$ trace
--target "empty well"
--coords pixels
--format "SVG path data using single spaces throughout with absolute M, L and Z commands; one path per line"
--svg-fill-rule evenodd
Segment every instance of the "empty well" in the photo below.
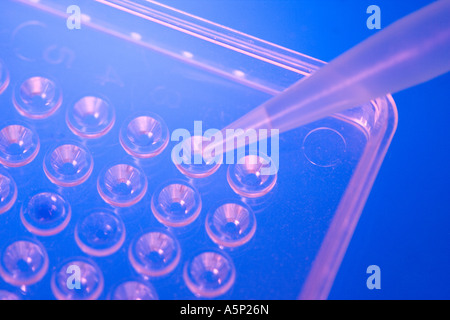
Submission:
M 126 234 L 125 226 L 119 215 L 107 210 L 96 210 L 81 218 L 79 222 L 77 223 L 75 231 L 75 241 L 82 251 L 90 255 L 99 257 L 106 256 L 113 254 L 119 250 L 125 240 Z
M 222 204 L 208 213 L 205 223 L 206 230 L 210 238 L 216 243 L 221 246 L 228 247 L 237 247 L 245 244 L 252 238 L 256 230 L 256 218 L 254 213 L 248 206 L 243 203 L 233 202 L 227 202 L 229 203 Z
M 273 189 L 277 180 L 277 174 L 267 174 L 263 171 L 264 169 L 269 170 L 271 160 L 266 156 L 249 155 L 237 161 L 239 163 L 229 166 L 227 178 L 230 186 L 236 193 L 244 197 L 255 198 L 263 196 Z
M 132 266 L 138 273 L 146 276 L 157 277 L 165 275 L 174 270 L 180 260 L 181 250 L 177 239 L 172 235 L 166 232 L 155 231 L 146 233 L 138 237 L 130 246 L 128 255 Z
M 110 297 L 111 300 L 157 300 L 158 298 L 157 294 L 154 288 L 150 284 L 143 281 L 126 281 L 113 288 Z
M 94 300 L 98 298 L 104 289 L 104 280 L 102 272 L 96 263 L 89 259 L 83 258 L 76 258 L 65 262 L 58 266 L 53 272 L 51 279 L 51 289 L 55 298 L 59 300 Z M 74 275 L 78 275 L 75 278 Z
M 50 181 L 57 185 L 64 187 L 71 187 L 76 186 L 86 181 L 92 173 L 94 162 L 89 150 L 87 148 L 75 143 L 65 143 L 53 148 L 51 148 L 44 159 L 44 171 Z
M 34 284 L 40 281 L 48 271 L 49 260 L 45 249 L 42 244 L 36 241 L 24 240 L 19 240 L 10 244 L 2 251 L 0 259 L 0 275 L 4 281 L 15 286 L 25 286 Z
M 91 139 L 98 138 L 106 134 L 111 130 L 115 123 L 115 111 L 111 104 L 99 97 L 91 96 L 85 96 L 68 108 L 66 116 L 66 121 L 69 128 L 73 133 L 81 137 Z
M 40 149 L 40 141 L 36 132 L 32 129 L 24 125 L 16 124 L 8 125 L 0 129 L 0 164 L 9 167 L 20 167 L 26 165 L 34 160 Z
M 51 192 L 43 192 L 34 195 L 25 202 L 21 208 L 20 217 L 23 224 L 27 230 L 36 235 L 43 236 L 51 236 L 59 233 L 65 229 L 70 221 L 72 215 L 72 211 L 69 202 L 58 194 Z
M 141 115 L 125 122 L 121 129 L 120 136 L 120 142 L 125 151 L 131 155 L 140 158 L 151 158 L 160 154 L 166 147 L 169 141 L 169 131 L 164 121 L 158 116 L 154 114 L 147 114 L 145 115 Z
M 199 136 L 194 136 L 179 143 L 179 148 L 177 147 L 172 150 L 172 160 L 179 171 L 186 176 L 192 178 L 205 178 L 215 173 L 219 168 L 222 162 L 217 162 L 214 157 L 208 157 L 203 151 L 210 142 L 207 138 Z
M 58 85 L 54 81 L 44 77 L 36 76 L 27 79 L 16 88 L 14 98 L 14 105 L 17 111 L 22 115 L 28 118 L 35 119 L 44 119 L 54 114 L 60 107 L 62 103 L 62 92 Z
M 147 190 L 147 179 L 145 173 L 138 167 L 126 164 L 118 164 L 104 169 L 99 176 L 97 186 L 98 192 L 105 202 L 117 207 L 126 207 L 134 205 L 142 199 Z
M 157 220 L 163 224 L 172 227 L 182 227 L 187 225 L 196 220 L 201 211 L 202 205 L 199 192 L 193 187 L 187 183 L 181 180 L 166 183 L 159 187 L 155 192 L 152 198 L 152 211 Z
M 185 266 L 183 276 L 187 286 L 195 295 L 208 298 L 213 298 L 226 293 L 234 283 L 235 279 L 235 269 L 233 263 L 229 257 L 223 253 L 216 251 L 206 251 L 189 260 Z

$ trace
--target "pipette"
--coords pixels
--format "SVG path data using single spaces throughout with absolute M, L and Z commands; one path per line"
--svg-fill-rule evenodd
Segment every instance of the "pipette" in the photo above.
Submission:
M 278 129 L 280 133 L 287 131 L 344 110 L 361 105 L 367 102 L 390 93 L 394 93 L 427 81 L 449 71 L 450 67 L 450 0 L 439 0 L 399 20 L 343 54 L 310 76 L 299 81 L 281 93 L 245 115 L 222 130 L 222 136 L 226 137 L 226 129 L 265 129 Z M 236 139 L 235 135 L 210 144 L 204 150 L 210 153 L 214 149 L 217 157 L 219 151 L 225 152 L 243 146 L 238 144 L 248 139 Z

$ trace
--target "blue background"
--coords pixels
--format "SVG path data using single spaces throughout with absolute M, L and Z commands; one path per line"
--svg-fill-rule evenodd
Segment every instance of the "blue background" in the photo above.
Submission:
M 450 187 L 450 166 L 447 161 L 450 154 L 450 135 L 448 122 L 450 117 L 448 91 L 450 87 L 450 73 L 429 82 L 393 95 L 399 110 L 399 126 L 362 215 L 330 295 L 330 299 L 450 299 L 450 276 L 448 272 L 450 265 Z M 326 61 L 331 60 L 376 32 L 366 28 L 366 8 L 373 3 L 381 8 L 382 28 L 402 17 L 432 2 L 428 0 L 401 1 L 383 0 L 312 0 L 306 1 L 262 0 L 160 0 L 164 3 L 224 25 Z M 381 267 L 381 290 L 368 290 L 366 286 L 366 268 L 373 263 Z

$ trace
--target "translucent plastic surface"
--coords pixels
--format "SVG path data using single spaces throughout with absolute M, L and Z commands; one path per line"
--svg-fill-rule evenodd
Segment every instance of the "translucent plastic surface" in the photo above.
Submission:
M 9 84 L 9 74 L 3 61 L 0 60 L 0 94 L 1 94 L 5 91 Z
M 280 135 L 279 146 L 269 141 L 264 154 L 234 155 L 234 163 L 213 163 L 204 153 L 206 130 L 223 128 L 322 66 L 320 61 L 150 1 L 107 0 L 83 2 L 81 30 L 68 30 L 66 22 L 69 0 L 2 0 L 0 5 L 0 103 L 2 110 L 0 131 L 0 298 L 17 296 L 22 299 L 285 299 L 326 297 L 395 128 L 396 112 L 391 97 L 381 98 L 359 107 L 317 121 Z M 280 168 L 275 176 L 263 174 L 269 159 L 275 159 L 278 151 Z M 189 152 L 181 153 L 180 146 L 192 146 Z M 195 130 L 201 120 L 202 131 Z

